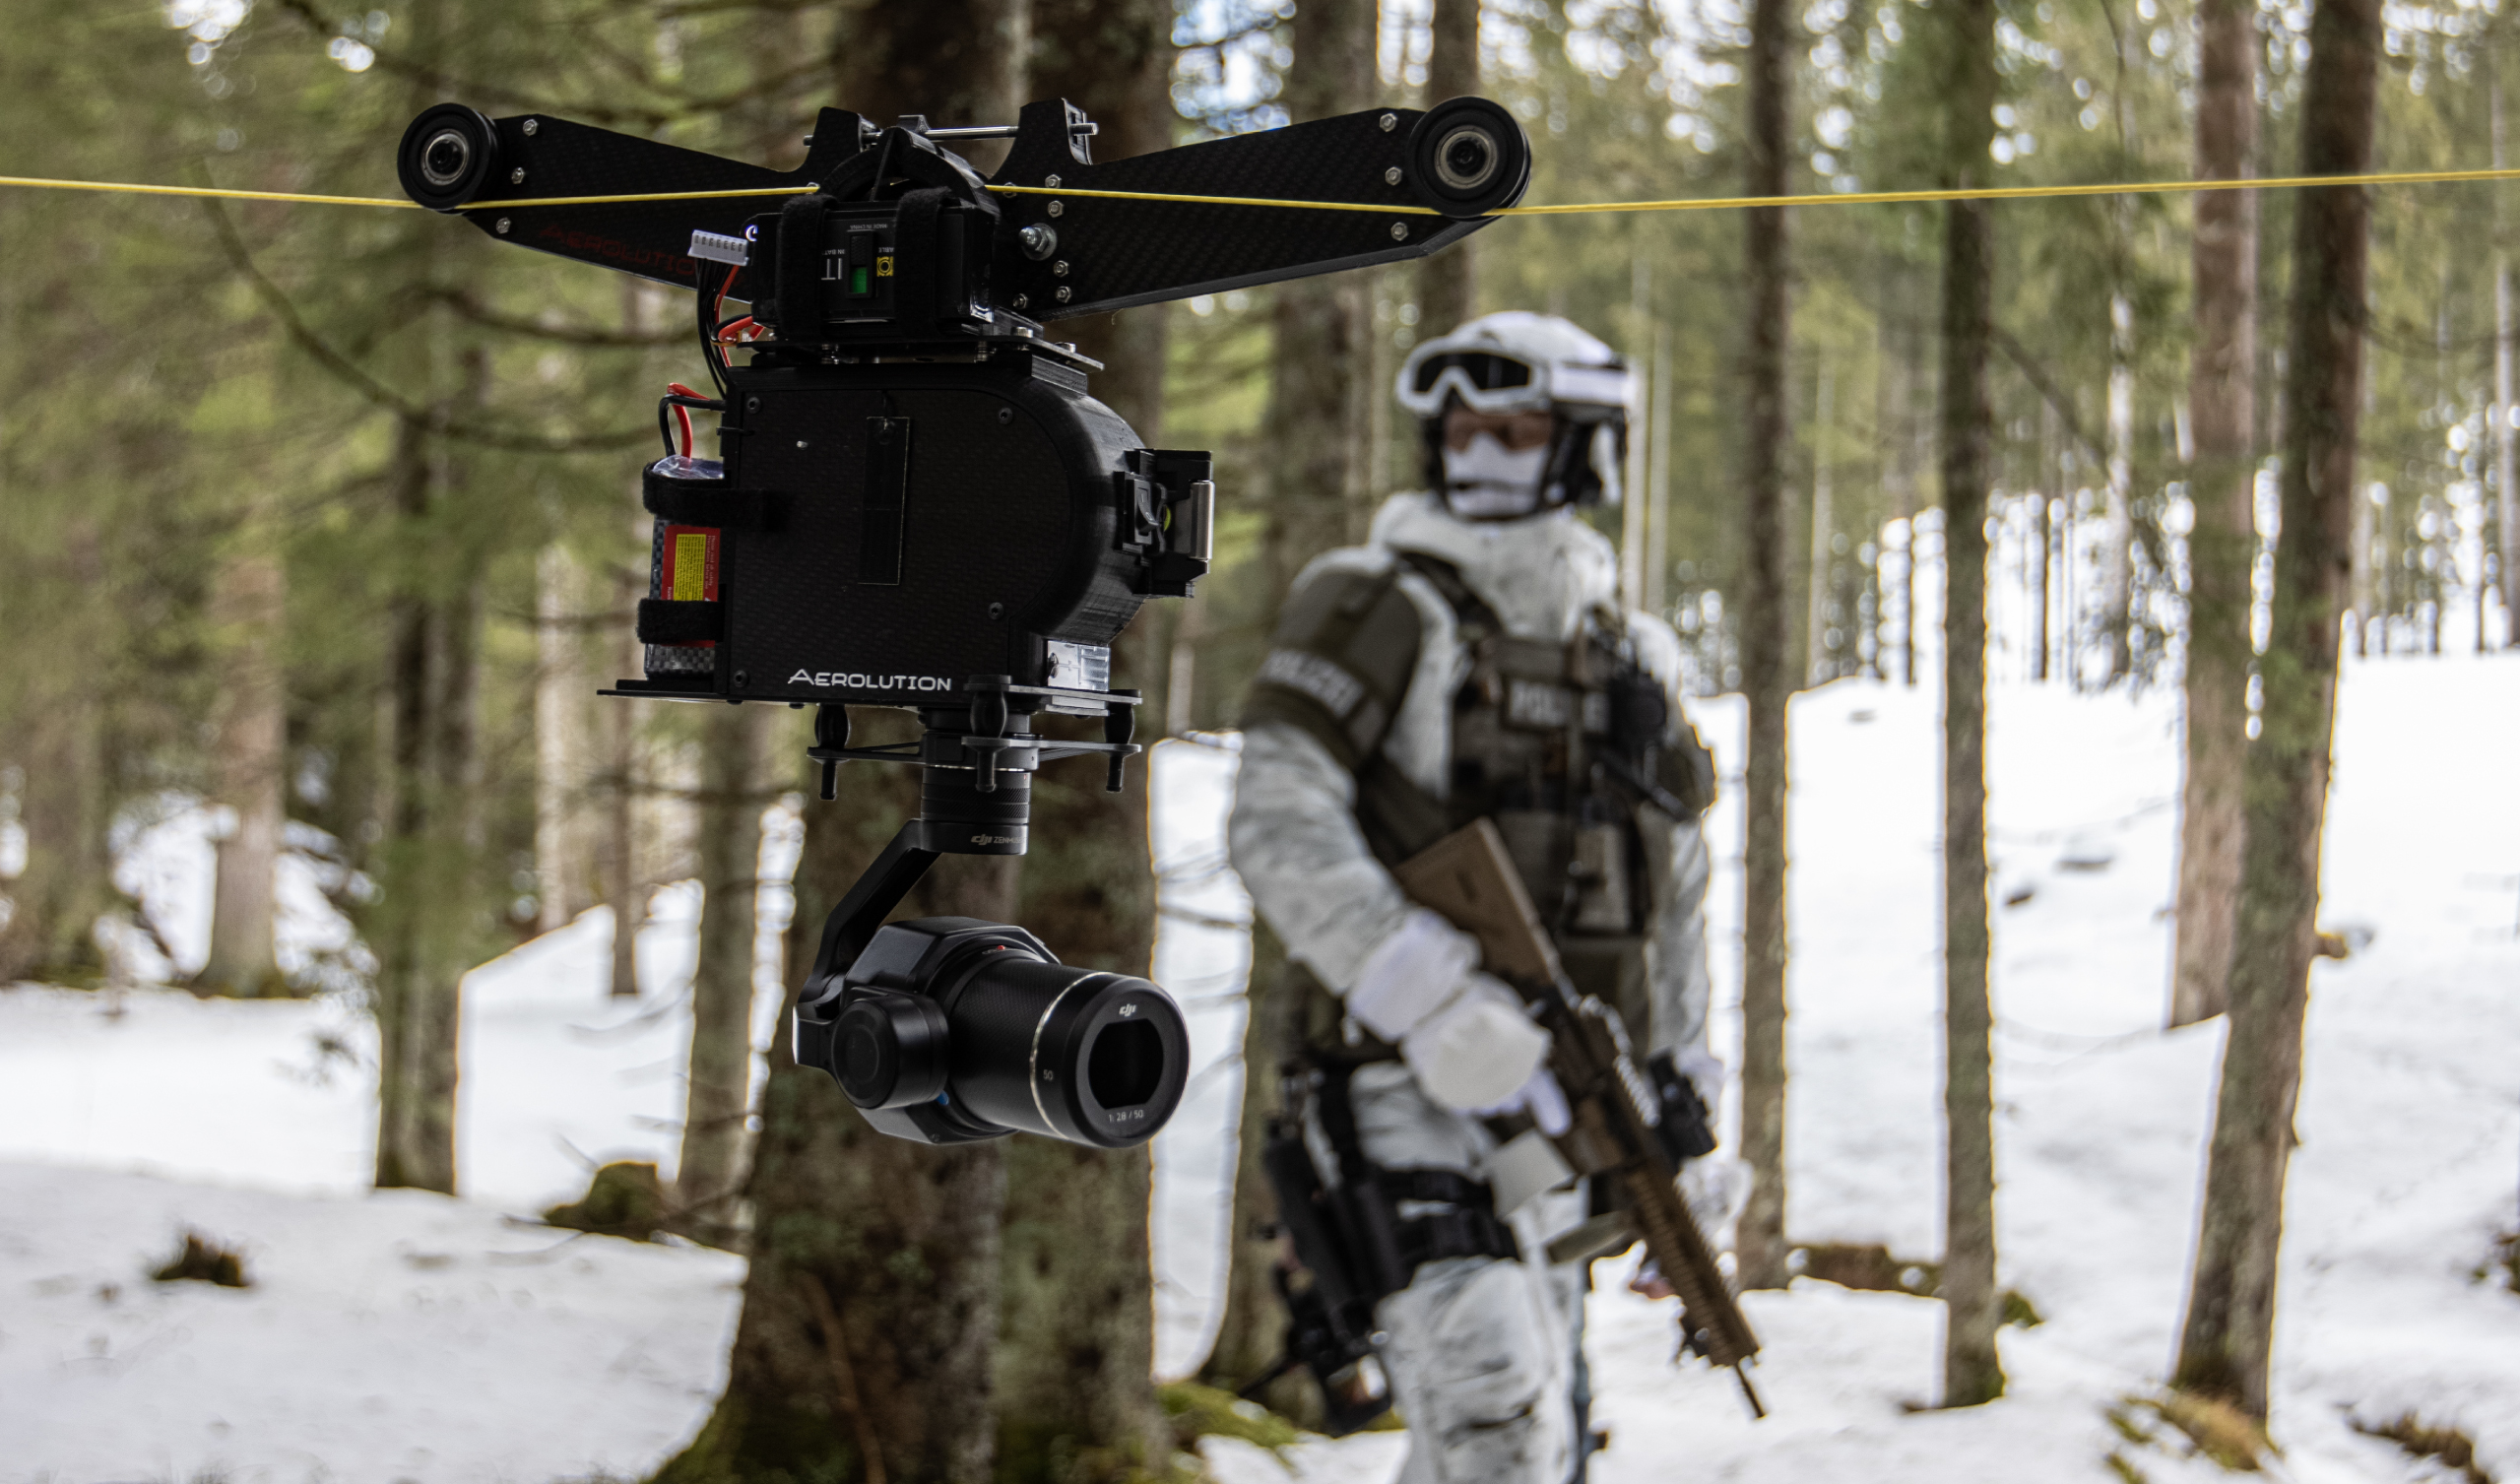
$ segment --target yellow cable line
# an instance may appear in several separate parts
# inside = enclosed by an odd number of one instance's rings
[[[2520,168],[2379,172],[2332,176],[2300,176],[1806,194],[1772,197],[1721,197],[1509,207],[1493,216],[1533,216],[1730,210],[1765,207],[1928,203],[1964,200],[2013,200],[2143,194],[2185,194],[2229,190],[2274,190],[2345,185],[2377,186],[2520,180]],[[1441,215],[1423,206],[1006,185],[988,186],[999,194],[1428,216]],[[0,176],[0,186],[201,198],[417,209],[417,203],[397,199],[8,176]],[[715,199],[799,194],[814,186],[785,186],[726,190],[512,199],[469,203],[458,209],[470,211]]]

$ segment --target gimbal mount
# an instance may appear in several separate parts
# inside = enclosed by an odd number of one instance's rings
[[[1148,597],[1186,597],[1209,567],[1214,492],[1206,452],[1152,449],[1085,388],[1096,362],[1043,332],[1056,319],[1428,255],[1481,227],[1528,182],[1529,145],[1509,112],[1467,97],[1426,110],[1377,109],[1096,164],[1084,113],[1060,99],[1026,104],[1013,127],[936,129],[914,116],[882,128],[841,109],[821,111],[801,168],[781,172],[539,114],[494,119],[447,102],[416,117],[400,148],[400,177],[412,198],[503,240],[692,290],[714,396],[678,385],[658,408],[667,447],[642,480],[653,528],[650,595],[638,607],[645,672],[606,693],[672,700],[812,704],[826,800],[840,761],[912,763],[924,771],[921,808],[833,913],[796,1017],[798,1059],[826,1068],[878,1129],[940,1143],[1025,1129],[1111,1147],[1150,1137],[1180,1099],[1188,1041],[1172,1000],[1146,981],[1066,968],[1022,930],[953,918],[883,923],[940,854],[1023,854],[1033,772],[1047,759],[1100,752],[1119,792],[1139,696],[1110,687],[1111,644]],[[924,726],[916,743],[852,748],[846,706],[913,708]],[[984,180],[944,140],[1011,136],[1005,165]],[[1032,730],[1042,713],[1103,718],[1103,742],[1053,741]],[[687,423],[692,411],[717,414],[718,458],[698,457]]]

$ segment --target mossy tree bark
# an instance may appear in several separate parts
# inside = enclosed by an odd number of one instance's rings
[[[762,812],[765,742],[780,713],[763,705],[728,706],[712,712],[703,724],[697,854],[703,896],[692,995],[693,1031],[687,1062],[686,1109],[676,1181],[676,1205],[697,1233],[723,1230],[731,1222],[733,1200],[742,1191],[749,1099],[752,1007]]]
[[[2256,216],[2253,192],[2211,192],[2195,197],[2192,265],[2195,328],[2188,395],[2196,460],[2190,478],[2197,518],[2188,540],[2190,576],[2184,691],[2185,744],[2170,1025],[2187,1025],[2223,1013],[2236,917],[2242,823],[2241,778],[2246,749],[2246,691],[2252,652],[2249,622],[2255,550],[2254,494]],[[2237,0],[2207,0],[2199,15],[2200,62],[2195,151],[2197,179],[2238,179],[2249,172],[2256,120],[2254,8]]]
[[[1152,1382],[1153,1281],[1149,1241],[1150,1150],[1103,1151],[1047,1139],[1008,1141],[997,1358],[998,1478],[1007,1484],[1077,1484],[1161,1469],[1168,1455]],[[1108,794],[1100,758],[1055,763],[1036,778],[1030,853],[1023,864],[1017,920],[1036,933],[1066,962],[1137,975],[1149,973],[1155,902],[1148,835],[1148,767],[1143,757],[1131,761],[1125,793]],[[1099,122],[1095,159],[1126,159],[1171,147],[1172,7],[1168,0],[1033,0],[1032,88],[1043,96],[1066,97]],[[1106,363],[1092,387],[1151,446],[1161,446],[1166,310],[1159,305],[1062,324],[1085,353]],[[1149,604],[1116,647],[1114,683],[1146,691],[1136,724],[1139,741],[1151,741],[1162,715],[1161,605]],[[1062,723],[1083,735],[1099,727]]]
[[[1787,212],[1768,207],[1745,213],[1748,318],[1745,348],[1746,595],[1740,632],[1742,687],[1746,698],[1742,1106],[1740,1147],[1755,1184],[1735,1235],[1739,1279],[1744,1288],[1780,1288],[1788,1280],[1784,1163],[1786,912],[1788,753],[1787,709],[1795,685],[1788,656],[1791,626],[1786,501],[1791,429],[1787,396],[1791,269]],[[1795,9],[1784,0],[1758,0],[1751,17],[1745,193],[1757,197],[1786,195],[1791,152],[1789,117]]]
[[[1434,0],[1424,97],[1429,106],[1455,97],[1478,95],[1481,86],[1480,26],[1483,0]],[[1464,240],[1423,261],[1418,271],[1418,333],[1421,339],[1444,334],[1476,315],[1476,241]]]
[[[2005,1390],[1996,1338],[2002,1309],[1996,1277],[1984,753],[1986,510],[1993,466],[1987,368],[1991,337],[1992,226],[1986,202],[1961,201],[1947,206],[1942,305],[1941,477],[1945,521],[1944,866],[1946,1197],[1943,1296],[1946,1306],[1943,1405],[1964,1407],[1995,1399]],[[1959,0],[1939,15],[1940,74],[1948,80],[1943,144],[1947,187],[1966,187],[1985,179],[1997,84],[1993,0]]]
[[[286,689],[281,651],[285,633],[286,578],[265,497],[255,499],[256,508],[238,531],[239,548],[225,563],[214,602],[225,680],[218,718],[217,798],[236,813],[235,825],[218,849],[209,956],[194,982],[198,992],[249,997],[287,993],[276,964],[273,933],[277,871],[285,825]]]
[[[2260,666],[2265,684],[2261,735],[2248,751],[2243,783],[2245,840],[2224,1059],[2194,1269],[2173,1381],[2182,1387],[2223,1397],[2261,1423],[2266,1416],[2284,1195],[2300,1076],[2309,972],[2314,959],[2321,842],[2332,746],[2340,627],[2350,570],[2369,206],[2362,188],[2304,191],[2296,208],[2283,424],[2282,520],[2276,550],[2272,633]],[[2377,0],[2322,0],[2313,14],[2303,108],[2302,173],[2327,175],[2366,171],[2371,159],[2380,16]]]
[[[1262,632],[1274,627],[1276,608],[1303,565],[1364,526],[1365,470],[1372,423],[1367,400],[1384,394],[1367,373],[1371,328],[1363,283],[1353,274],[1279,286],[1263,441],[1275,461],[1262,495],[1267,603],[1254,622]],[[1276,1066],[1287,1046],[1281,1027],[1289,1008],[1277,986],[1284,948],[1264,927],[1256,925],[1243,1040],[1244,1078],[1228,1247],[1226,1310],[1201,1378],[1226,1388],[1246,1385],[1278,1356],[1286,1321],[1269,1276],[1280,1247],[1256,1235],[1275,1221],[1275,1201],[1258,1161],[1267,1122],[1280,1109]],[[1370,106],[1377,8],[1360,0],[1330,0],[1299,10],[1293,33],[1295,60],[1287,78],[1286,105],[1297,122]],[[1447,26],[1443,12],[1465,0],[1440,0],[1436,26]],[[1432,334],[1450,326],[1421,318]]]
[[[868,1484],[984,1484],[991,1470],[991,1359],[997,1332],[998,1225],[1003,1198],[1002,1141],[937,1148],[874,1133],[825,1072],[797,1065],[785,1024],[775,1046],[746,1194],[754,1209],[753,1248],[726,1389],[697,1439],[659,1472],[658,1484],[791,1484],[803,1480],[864,1480]],[[906,817],[916,799],[915,770],[874,765],[844,770],[837,802],[809,802],[787,951],[789,988],[803,984],[830,910]],[[933,871],[898,916],[952,914],[1003,919],[1012,905],[1012,860],[947,857]],[[913,735],[905,714],[863,707],[852,719],[867,744]]]

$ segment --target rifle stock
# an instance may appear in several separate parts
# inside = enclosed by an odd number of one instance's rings
[[[1575,1172],[1613,1178],[1628,1199],[1630,1218],[1655,1265],[1681,1301],[1684,1347],[1733,1371],[1755,1415],[1766,1415],[1746,1368],[1760,1346],[1676,1185],[1676,1171],[1656,1132],[1660,1102],[1634,1064],[1624,1025],[1612,1006],[1576,993],[1491,820],[1482,819],[1438,841],[1400,866],[1393,874],[1410,897],[1479,940],[1485,970],[1508,982],[1536,1006],[1552,1040],[1548,1065],[1571,1104],[1572,1126],[1552,1141]]]

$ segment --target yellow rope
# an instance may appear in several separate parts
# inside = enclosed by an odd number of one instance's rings
[[[2380,172],[2333,176],[2302,176],[1808,194],[1772,197],[1726,197],[1509,207],[1491,214],[1499,217],[1729,210],[1767,207],[1925,203],[1964,200],[2012,200],[2144,194],[2181,194],[2243,189],[2272,190],[2347,185],[2369,186],[2487,182],[2520,179],[2520,168]],[[999,194],[1427,216],[1441,215],[1423,206],[1004,185],[988,186]],[[415,202],[396,199],[7,176],[0,176],[0,186],[202,198],[416,209]],[[532,198],[468,203],[461,210],[493,210],[714,199],[800,194],[813,186]]]

